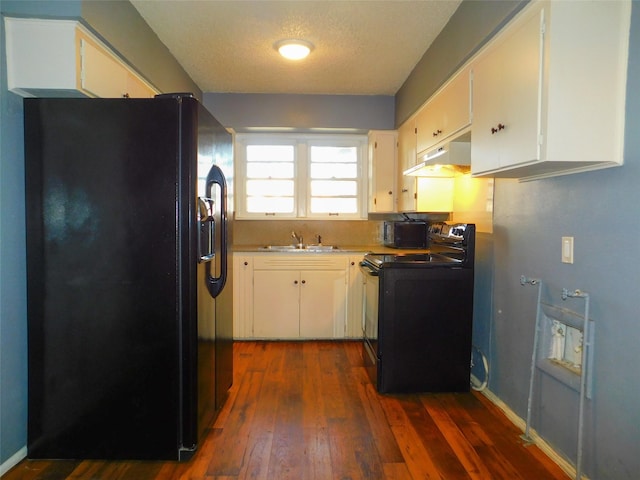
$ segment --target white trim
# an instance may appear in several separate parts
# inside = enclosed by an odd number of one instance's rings
[[[530,428],[530,436],[536,446],[548,457],[555,463],[571,478],[575,478],[576,474],[575,465],[568,460],[552,448],[543,438],[539,436],[535,430]],[[503,412],[508,419],[518,428],[524,433],[526,426],[525,420],[520,417],[506,404],[499,398],[489,390],[485,388],[481,393],[499,409]],[[583,475],[581,479],[588,480],[587,476]]]
[[[8,459],[4,463],[0,464],[0,477],[2,476],[15,466],[27,456],[27,448],[28,447],[24,446]]]

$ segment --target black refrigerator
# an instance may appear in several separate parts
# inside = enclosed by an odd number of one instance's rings
[[[186,93],[146,99],[33,98],[24,100],[27,251],[28,351],[28,458],[185,460],[191,457],[225,400],[232,381],[232,282],[227,253],[233,153],[232,137],[196,99]]]

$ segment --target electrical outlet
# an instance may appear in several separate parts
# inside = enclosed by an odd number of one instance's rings
[[[574,237],[562,237],[562,263],[566,263],[573,264],[574,262],[574,253],[573,255],[574,247]]]

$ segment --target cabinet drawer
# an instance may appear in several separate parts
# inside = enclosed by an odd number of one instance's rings
[[[335,269],[339,270],[343,270],[347,268],[347,258],[344,256],[335,256],[335,254],[322,254],[316,255],[305,253],[291,255],[269,254],[254,257],[254,270],[277,270],[284,269],[288,270],[295,269],[304,269],[331,270]]]

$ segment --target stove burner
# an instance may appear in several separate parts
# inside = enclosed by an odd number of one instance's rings
[[[409,253],[405,254],[366,254],[364,261],[377,268],[425,268],[443,266],[454,266],[462,261],[442,254],[428,253]]]
[[[437,262],[450,261],[449,258],[442,255],[427,253],[422,253],[418,254],[397,254],[393,255],[394,261],[399,262]]]

